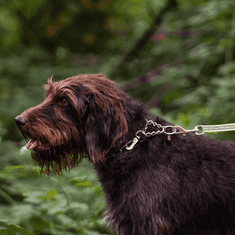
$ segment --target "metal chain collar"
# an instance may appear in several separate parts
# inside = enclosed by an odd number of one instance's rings
[[[154,136],[160,134],[167,134],[168,136],[168,140],[170,140],[170,135],[175,134],[181,133],[182,132],[177,132],[176,126],[172,126],[168,125],[169,126],[163,126],[151,120],[147,120],[146,118],[146,124],[144,129],[142,130],[138,130],[135,134],[135,138],[127,143],[122,147],[118,150],[118,153],[112,155],[116,156],[120,154],[122,152],[126,150],[130,151],[131,150],[132,150],[135,145],[139,142],[140,142],[144,141],[146,137]],[[151,124],[152,125],[160,129],[160,130],[150,132],[146,132],[148,128]],[[170,130],[166,130],[170,128],[172,129]],[[182,129],[183,131],[183,128]]]

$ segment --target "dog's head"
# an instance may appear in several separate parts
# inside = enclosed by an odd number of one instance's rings
[[[78,162],[83,153],[87,153],[93,162],[105,161],[105,156],[114,145],[117,139],[127,132],[128,127],[123,106],[123,100],[128,99],[127,95],[119,89],[113,81],[107,78],[102,74],[86,74],[68,78],[59,82],[53,82],[51,77],[45,86],[46,94],[45,100],[40,104],[26,110],[20,115],[15,118],[16,123],[23,135],[29,140],[26,146],[32,153],[34,160],[47,170],[51,167],[54,172],[61,173],[63,169],[73,168]]]

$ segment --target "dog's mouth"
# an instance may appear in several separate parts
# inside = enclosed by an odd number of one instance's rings
[[[27,149],[32,150],[38,146],[38,141],[36,140],[30,139],[27,144],[26,147]]]
[[[49,150],[50,149],[50,145],[48,143],[40,141],[41,140],[34,139],[30,139],[26,145],[26,147],[28,150],[41,151]]]

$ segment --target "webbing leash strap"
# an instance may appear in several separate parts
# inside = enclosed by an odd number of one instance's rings
[[[232,123],[228,124],[212,125],[199,125],[194,128],[199,132],[195,133],[197,134],[201,135],[200,134],[216,132],[233,131],[235,131],[235,123]]]

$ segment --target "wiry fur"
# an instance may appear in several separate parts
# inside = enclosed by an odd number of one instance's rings
[[[52,170],[60,174],[63,170],[76,166],[83,154],[88,154],[94,166],[104,190],[107,204],[105,219],[118,231],[119,235],[142,235],[165,234],[206,235],[235,234],[235,143],[230,141],[222,142],[193,134],[181,135],[172,135],[170,141],[165,134],[148,137],[143,141],[137,143],[131,151],[124,151],[117,155],[122,146],[134,138],[137,131],[144,129],[147,119],[151,119],[143,103],[133,100],[116,86],[114,82],[108,79],[103,74],[94,74],[90,75],[80,75],[57,82],[53,82],[50,78],[46,87],[46,98],[41,104],[25,111],[15,120],[23,135],[32,139],[26,146],[32,150],[32,156],[42,167],[44,171]],[[169,123],[160,118],[153,120],[162,125],[169,125]],[[152,127],[147,131],[155,129]]]

